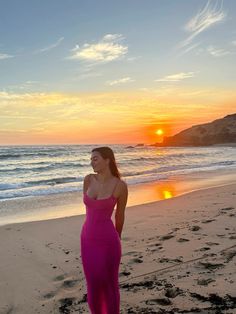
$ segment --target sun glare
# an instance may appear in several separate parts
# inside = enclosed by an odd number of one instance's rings
[[[158,135],[163,135],[163,130],[162,129],[158,129],[158,131],[157,129],[155,133]]]

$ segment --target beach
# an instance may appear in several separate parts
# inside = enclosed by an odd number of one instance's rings
[[[121,306],[120,311],[122,313],[235,313],[236,305],[235,293],[236,289],[236,268],[235,264],[236,248],[236,183],[233,179],[235,173],[231,172],[232,177],[224,175],[224,181],[217,180],[215,187],[211,180],[209,186],[205,185],[178,195],[157,201],[151,201],[137,205],[128,205],[125,214],[125,222],[121,238],[122,250],[122,256],[119,273]],[[86,286],[80,258],[80,233],[82,225],[85,219],[85,215],[76,215],[69,217],[20,223],[7,224],[0,227],[0,278],[0,313],[89,313],[86,297]],[[145,187],[144,191],[154,191]],[[141,186],[137,192],[140,196]]]

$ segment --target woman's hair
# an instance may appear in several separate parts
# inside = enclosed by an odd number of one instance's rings
[[[96,151],[100,153],[103,158],[104,159],[108,159],[110,160],[109,165],[110,170],[112,174],[120,179],[121,177],[121,175],[118,169],[115,158],[113,150],[109,147],[105,146],[106,147],[99,147],[92,149],[92,152]]]

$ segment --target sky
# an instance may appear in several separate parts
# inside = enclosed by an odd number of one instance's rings
[[[106,144],[133,143],[143,143],[150,144],[162,141],[163,136],[171,136],[193,125],[209,122],[236,112],[236,73],[235,69],[236,47],[236,0],[122,0],[116,1],[96,0],[42,0],[0,1],[0,145]]]

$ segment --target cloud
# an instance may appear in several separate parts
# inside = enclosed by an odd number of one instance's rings
[[[107,81],[106,84],[111,86],[115,85],[122,84],[129,82],[133,82],[136,80],[134,80],[129,77],[124,77],[124,78],[117,80],[111,81]]]
[[[54,43],[44,48],[40,49],[34,52],[37,53],[42,53],[48,51],[49,51],[54,48],[60,45],[60,44],[64,39],[64,37],[62,37],[58,39],[57,42]]]
[[[179,48],[182,48],[190,44],[196,36],[208,29],[208,28],[213,26],[216,24],[224,21],[226,17],[226,13],[223,11],[222,6],[223,2],[221,2],[221,4],[220,8],[216,8],[218,7],[218,0],[214,1],[214,7],[212,4],[213,1],[209,0],[203,9],[199,11],[196,15],[192,17],[184,27],[187,32],[191,34],[184,41],[179,44]]]
[[[122,44],[117,43],[125,38],[120,34],[106,34],[100,41],[96,43],[90,44],[86,43],[81,47],[78,45],[75,46],[75,48],[71,49],[72,55],[67,59],[80,60],[90,62],[100,63],[113,61],[122,58],[128,51],[128,47]]]
[[[31,90],[32,92],[32,89],[45,88],[45,84],[39,81],[28,80],[26,81],[18,84],[10,85],[6,86],[5,89],[6,90],[9,92],[9,91],[13,92],[11,91],[23,90],[21,91],[27,90]],[[0,94],[1,96],[1,92]]]
[[[0,53],[0,60],[11,58],[14,56],[8,54],[4,54]]]
[[[182,72],[180,73],[175,74],[167,76],[166,76],[163,78],[155,80],[155,81],[162,82],[177,82],[187,78],[191,78],[195,76],[194,74],[196,73],[192,72],[188,72],[186,73]]]
[[[179,54],[180,55],[186,54],[188,52],[192,50],[200,45],[200,43],[195,43],[197,44],[194,44],[188,47]]]
[[[32,101],[35,97],[35,99],[40,97],[41,98],[45,96],[47,94],[43,93],[24,93],[26,94],[15,93],[3,91],[0,91],[0,104],[1,104],[3,100],[9,100],[7,101],[14,100],[12,101],[18,100],[22,100],[26,102],[28,100]]]
[[[105,41],[116,41],[125,39],[123,35],[121,34],[108,34],[104,36],[103,39]]]
[[[231,54],[231,52],[229,51],[227,51],[223,49],[218,49],[213,46],[210,46],[207,48],[207,52],[213,56],[216,57],[220,57]]]
[[[103,74],[99,72],[83,72],[85,73],[80,73],[76,74],[73,78],[70,79],[73,81],[77,81],[84,80],[90,78],[99,77],[103,76]]]

